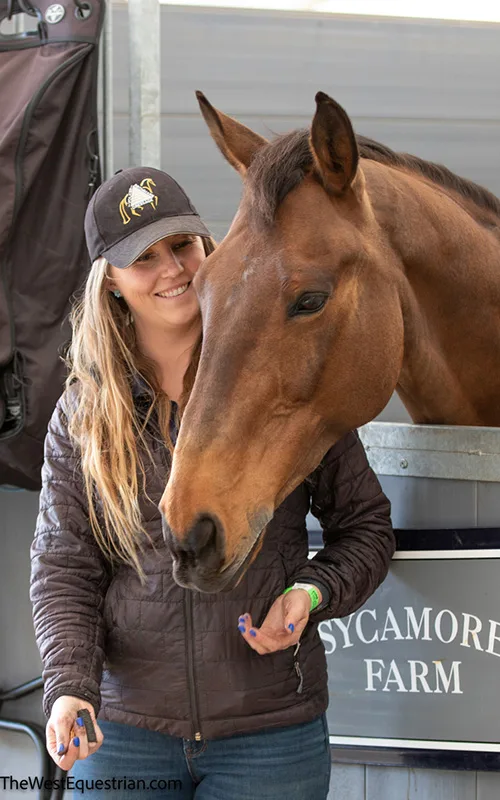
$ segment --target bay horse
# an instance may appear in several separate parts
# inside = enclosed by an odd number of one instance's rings
[[[197,376],[184,413],[169,481],[160,504],[178,583],[210,593],[236,586],[261,547],[264,528],[283,499],[317,467],[326,451],[345,433],[366,423],[380,413],[396,388],[415,423],[500,426],[500,201],[489,192],[439,166],[356,135],[346,112],[330,97],[320,91],[311,129],[285,134],[270,142],[215,108],[198,92],[199,105],[217,146],[245,181],[242,200],[227,236],[201,266],[194,283],[201,304],[203,340]]]

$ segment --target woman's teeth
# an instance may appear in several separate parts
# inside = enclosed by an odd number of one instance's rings
[[[190,284],[186,283],[184,285],[172,290],[164,292],[157,293],[157,297],[158,296],[166,298],[178,296],[184,293],[188,289]]]

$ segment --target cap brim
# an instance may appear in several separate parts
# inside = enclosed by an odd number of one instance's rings
[[[210,232],[197,215],[184,215],[175,217],[167,217],[157,220],[134,232],[100,254],[106,258],[109,263],[118,268],[124,269],[130,266],[148,248],[165,237],[177,234],[192,234],[204,237],[211,237]]]

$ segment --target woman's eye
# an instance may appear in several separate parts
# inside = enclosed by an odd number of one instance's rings
[[[289,308],[288,315],[290,317],[312,314],[319,312],[325,305],[329,295],[322,293],[305,293]]]
[[[134,263],[143,263],[149,261],[153,257],[153,253],[147,252],[138,257]]]
[[[172,248],[174,250],[178,250],[186,247],[190,245],[191,244],[193,244],[194,240],[188,239],[186,239],[173,245]]]

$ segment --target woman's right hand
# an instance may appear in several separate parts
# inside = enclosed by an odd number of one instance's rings
[[[51,714],[46,727],[46,743],[47,749],[54,762],[65,771],[70,770],[76,760],[83,760],[97,751],[101,745],[104,739],[102,732],[97,723],[93,706],[88,702],[77,697],[71,696],[60,696],[54,703],[51,710]],[[89,711],[95,728],[97,742],[88,742],[84,725],[79,725],[77,721],[77,711],[84,708]]]

